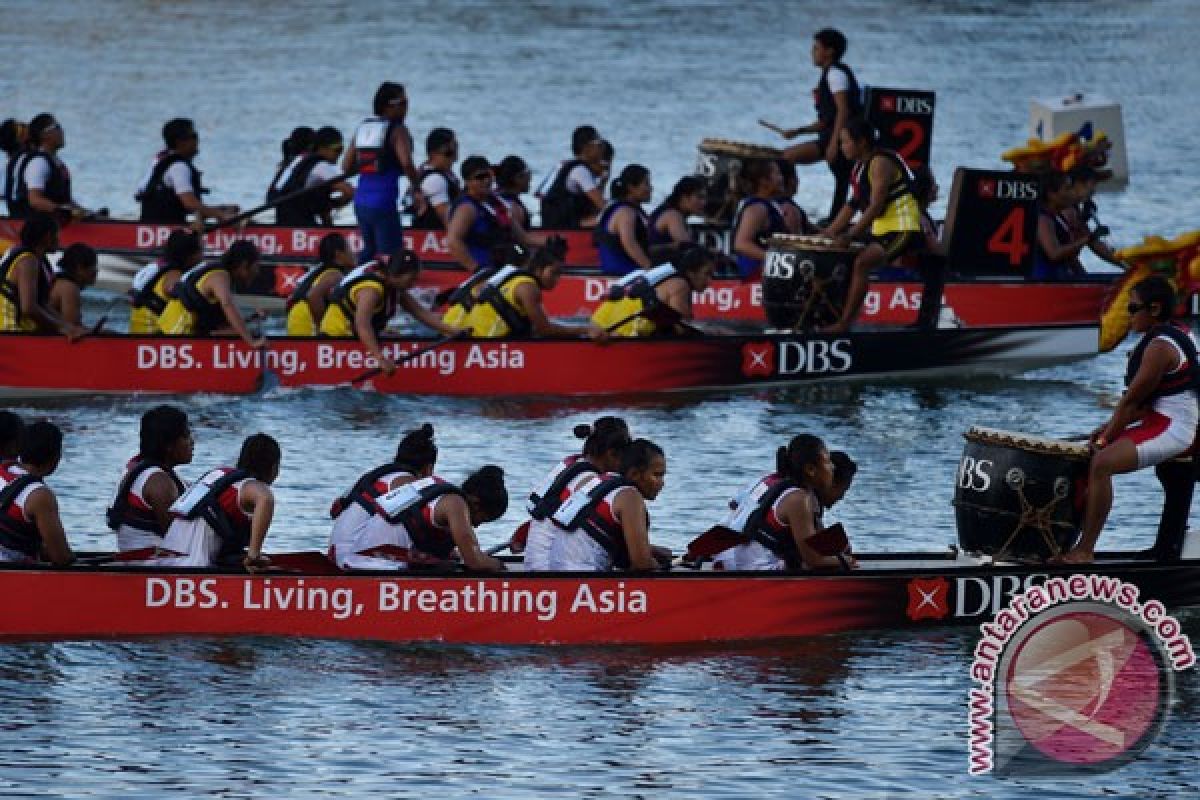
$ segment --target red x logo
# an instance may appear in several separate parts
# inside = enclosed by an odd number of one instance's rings
[[[949,583],[943,578],[915,578],[908,583],[909,600],[907,611],[909,619],[915,621],[923,619],[942,619],[949,614],[948,599]]]
[[[886,112],[895,112],[896,108],[896,96],[886,95],[888,96],[881,96],[880,101],[880,110]]]
[[[749,377],[759,376],[768,378],[774,374],[774,349],[772,343],[768,342],[761,343],[746,343],[742,349],[742,371],[744,376]]]
[[[275,268],[274,273],[274,292],[277,296],[288,297],[296,287],[305,273],[305,269],[298,267],[290,267],[280,266]]]
[[[996,181],[991,179],[979,180],[978,189],[979,197],[987,199],[994,199],[996,195]]]

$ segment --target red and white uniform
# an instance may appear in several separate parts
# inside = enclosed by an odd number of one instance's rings
[[[758,541],[749,541],[721,552],[714,557],[715,569],[768,571],[788,569],[785,560]],[[731,509],[720,524],[738,532],[744,531],[750,515],[758,508],[763,497],[780,478],[773,473],[745,487],[736,494],[730,503]],[[794,487],[783,491],[772,504],[763,521],[766,526],[781,536],[791,536],[790,528],[780,519],[779,506],[794,492],[811,492],[806,489]]]
[[[566,530],[555,526],[546,568],[550,570],[571,571],[610,571],[615,567],[612,555],[592,537],[582,530]],[[634,486],[626,485],[611,491],[596,505],[595,514],[605,527],[617,532],[622,529],[621,521],[614,510],[615,501],[622,492],[638,490]],[[574,487],[563,505],[563,510],[567,509],[571,498],[586,495],[602,481],[618,477],[610,474],[586,474]]]
[[[4,514],[4,527],[24,531],[30,545],[25,549],[33,549],[34,541],[29,537],[37,535],[35,524],[26,514],[25,507],[29,497],[34,491],[46,485],[40,481],[33,481],[17,494],[10,505],[0,513]],[[0,542],[0,562],[31,562],[36,560],[36,556]],[[28,474],[27,470],[15,463],[8,463],[0,467],[0,491],[21,477]],[[40,547],[40,540],[36,545]]]
[[[203,518],[186,519],[181,516],[173,519],[162,544],[163,549],[179,555],[153,561],[156,565],[187,567],[211,567],[217,564],[219,555],[225,543],[211,525]],[[247,477],[237,481],[220,493],[216,499],[218,507],[233,527],[244,530],[250,527],[250,517],[243,509],[241,499],[242,489],[251,478]],[[204,495],[214,482],[231,470],[224,467],[209,471],[178,498],[171,508],[172,513],[184,514],[190,511],[196,500]]]
[[[380,529],[379,525],[371,523],[376,516],[357,501],[348,504],[334,520],[330,538],[330,557],[339,567],[347,569],[396,569],[394,560],[360,555],[361,551],[370,550],[390,541],[390,535]],[[391,490],[393,482],[402,479],[410,481],[416,477],[410,472],[397,470],[382,475],[375,480],[369,492],[375,499]]]
[[[147,530],[123,523],[116,530],[118,551],[124,552],[160,546],[164,538]],[[165,469],[155,466],[149,466],[139,474],[130,486],[125,498],[130,508],[136,513],[150,517],[155,514],[144,496],[146,482],[155,475],[161,474],[169,476]],[[136,457],[127,464],[126,474],[138,464]],[[124,477],[118,486],[118,491],[125,481]]]
[[[1200,420],[1200,405],[1194,390],[1155,397],[1151,402],[1150,409],[1141,420],[1127,428],[1119,437],[1130,439],[1136,446],[1139,469],[1160,464],[1183,454],[1192,447]],[[1176,340],[1169,335],[1160,332],[1151,342],[1165,341],[1175,352],[1175,366],[1163,376],[1163,382],[1168,383],[1196,367],[1188,361],[1188,355]]]
[[[411,508],[417,514],[416,523],[444,539],[450,539],[450,530],[436,524],[434,515],[443,495],[424,502],[419,499],[421,491],[445,482],[435,475],[406,483],[376,498],[377,511],[369,516],[365,513],[362,523],[338,535],[331,545],[335,562],[343,569],[401,570],[407,569],[418,538],[404,523],[388,520]],[[349,510],[338,517],[349,514]]]
[[[548,518],[539,520],[531,517],[524,552],[524,570],[529,571],[542,571],[550,569],[550,553],[556,532],[561,530]],[[582,460],[582,455],[573,455],[564,459],[537,485],[532,489],[531,494],[542,498],[550,490],[563,472]],[[566,484],[558,499],[565,500],[587,477],[597,474],[593,471],[578,475]]]

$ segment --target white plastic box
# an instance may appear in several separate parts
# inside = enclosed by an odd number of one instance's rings
[[[1090,123],[1094,132],[1104,132],[1111,143],[1106,168],[1112,170],[1112,178],[1099,184],[1098,189],[1102,191],[1122,188],[1129,182],[1129,168],[1126,149],[1121,107],[1110,99],[1097,95],[1080,93],[1063,97],[1048,99],[1034,99],[1031,103],[1030,132],[1033,137],[1048,141],[1066,131],[1077,132]]]

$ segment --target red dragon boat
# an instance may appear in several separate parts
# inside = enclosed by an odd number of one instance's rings
[[[256,350],[235,339],[93,335],[73,344],[58,335],[0,334],[0,397],[118,394],[253,393],[270,384],[288,388],[369,386],[382,393],[475,396],[608,396],[668,392],[786,387],[827,380],[939,375],[1006,374],[1092,356],[1097,350],[1096,328],[1093,324],[1011,328],[863,331],[840,336],[793,334],[724,335],[614,341],[603,345],[577,339],[473,340],[388,339],[383,346],[400,367],[391,377],[370,374],[377,364],[356,340],[273,337],[265,349]]]
[[[996,564],[954,553],[863,555],[854,573],[803,574],[679,571],[652,574],[510,573],[485,576],[456,572],[340,573],[320,552],[272,555],[273,569],[261,574],[96,565],[60,569],[15,565],[0,565],[0,602],[6,610],[0,629],[2,639],[119,638],[175,636],[280,636],[365,640],[513,645],[654,645],[769,641],[864,629],[924,629],[953,624],[979,625],[1001,613],[1014,593],[1042,585],[1052,597],[1051,581],[1065,586],[1074,581],[1093,597],[1120,600],[1121,582],[1137,587],[1137,601],[1147,608],[1154,599],[1169,609],[1200,604],[1200,559],[1165,564],[1124,554],[1107,554],[1090,567]],[[1195,658],[1184,636],[1168,648],[1172,659]]]
[[[993,276],[974,276],[971,269],[962,269],[945,284],[944,301],[961,324],[969,326],[1071,324],[1097,321],[1112,276],[1100,275],[1066,283],[1034,282],[1015,275],[1000,280]],[[361,243],[357,227],[297,228],[269,225],[254,225],[241,229],[219,229],[205,235],[205,249],[212,254],[220,253],[240,237],[254,241],[265,255],[260,278],[246,293],[261,307],[278,307],[282,298],[286,298],[315,259],[319,240],[330,231],[340,232],[357,248]],[[125,292],[136,270],[157,256],[173,226],[126,221],[73,222],[62,228],[62,245],[87,242],[101,253],[101,287]],[[545,296],[546,311],[554,316],[587,316],[603,298],[612,279],[598,273],[599,258],[589,230],[544,231],[561,235],[568,242],[567,268],[557,288]],[[694,298],[696,319],[741,322],[762,322],[762,284],[721,277]],[[428,302],[439,291],[461,284],[468,274],[452,260],[442,231],[405,230],[406,243],[427,264],[419,282]],[[880,281],[872,283],[860,317],[866,324],[905,324],[913,321],[920,303],[921,283]],[[730,253],[729,231],[722,227],[703,225],[694,227],[699,241],[724,253]],[[0,249],[18,239],[21,221],[0,217]]]

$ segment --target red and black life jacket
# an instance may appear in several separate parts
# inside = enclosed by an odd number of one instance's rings
[[[131,502],[132,490],[138,479],[149,469],[160,468],[175,485],[178,492],[182,494],[186,487],[173,470],[143,459],[139,456],[131,461],[117,491],[113,505],[106,511],[106,520],[108,527],[115,531],[125,526],[161,537],[166,534],[153,510],[140,508]]]

